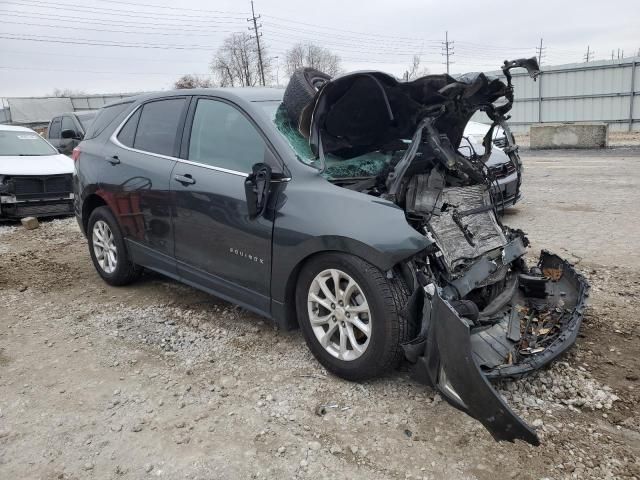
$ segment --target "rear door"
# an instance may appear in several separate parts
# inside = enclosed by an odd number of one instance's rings
[[[175,263],[173,259],[173,228],[171,220],[170,175],[175,165],[189,97],[158,98],[137,107],[113,134],[105,149],[104,167],[101,173],[102,189],[124,232],[129,249],[137,263],[168,273],[175,273]]]
[[[271,244],[273,220],[264,215],[253,219],[249,218],[244,183],[254,164],[262,162],[270,164],[275,172],[283,171],[262,133],[246,113],[237,106],[221,99],[202,97],[193,100],[183,141],[183,160],[179,160],[173,171],[171,182],[174,204],[175,255],[179,274],[185,279],[206,287],[227,298],[268,314],[270,307]]]

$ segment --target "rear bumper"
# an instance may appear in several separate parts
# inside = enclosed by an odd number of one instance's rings
[[[73,214],[73,198],[64,198],[62,199],[48,199],[8,202],[0,204],[0,218],[14,219],[18,219],[31,216],[40,218],[54,216],[64,216]]]

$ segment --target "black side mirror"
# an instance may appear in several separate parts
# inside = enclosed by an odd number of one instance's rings
[[[61,131],[61,138],[64,139],[79,139],[80,135],[75,131],[70,129],[66,129]]]
[[[252,166],[252,173],[248,175],[245,181],[245,191],[249,216],[252,219],[257,217],[263,214],[266,208],[271,180],[272,170],[270,166],[264,163],[258,163]]]

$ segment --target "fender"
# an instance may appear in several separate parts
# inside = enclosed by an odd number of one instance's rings
[[[408,224],[403,210],[391,202],[372,196],[331,185],[327,189],[327,181],[318,176],[316,182],[304,183],[304,189],[297,187],[294,180],[280,195],[279,204],[274,220],[272,256],[271,296],[274,302],[285,303],[287,282],[301,262],[311,255],[325,251],[338,251],[358,256],[385,272],[401,261],[427,248],[432,242]]]

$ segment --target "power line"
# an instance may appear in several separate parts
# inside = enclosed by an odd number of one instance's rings
[[[251,0],[252,17],[246,21],[253,22],[253,26],[257,47],[259,62],[259,66],[262,84],[264,86],[266,85],[264,73],[264,67],[262,59],[262,52],[260,44],[260,38],[263,34],[258,31],[257,19],[261,18],[258,16],[256,17],[254,10],[254,4],[253,0]],[[262,27],[262,25],[259,26]],[[248,29],[251,30],[251,28]]]
[[[319,28],[327,30],[350,33],[363,36],[369,39],[373,36],[371,33],[355,31],[337,27],[322,26],[317,24],[308,23],[281,17],[264,14],[264,18],[268,18],[277,19],[284,22]],[[416,37],[412,37],[392,36],[383,34],[376,32],[375,36],[379,38],[395,39],[400,40],[409,40],[424,41],[424,39]],[[428,42],[435,43],[441,43],[437,40],[427,40]]]
[[[405,49],[419,49],[424,47],[424,41],[409,43],[402,41],[393,41],[385,39],[375,38],[364,38],[351,35],[344,35],[303,28],[297,28],[292,26],[275,23],[266,20],[264,23],[265,30],[272,29],[278,31],[282,31],[286,33],[295,32],[303,33],[307,37],[321,37],[321,41],[325,43],[335,41],[335,40],[356,42],[368,45],[376,44],[383,45],[390,45]]]
[[[82,58],[94,59],[115,60],[123,61],[123,57],[119,56],[89,55],[76,54],[70,54],[56,55],[57,58],[67,58],[71,59]],[[44,56],[50,58],[53,56],[50,52],[16,50],[12,49],[9,51],[3,53],[6,55],[16,55],[20,56],[29,55]],[[158,62],[166,64],[169,60],[165,58],[135,57],[126,57],[124,60],[128,61],[143,62]],[[171,59],[170,62],[172,63],[193,64],[201,62],[202,59],[195,60]]]
[[[188,8],[181,6],[177,7],[157,4],[140,3],[136,1],[133,5],[129,2],[115,0],[100,0],[104,3],[111,3],[124,5],[129,6],[135,6],[148,7],[156,9],[160,8],[172,10],[186,11],[190,11],[202,13],[218,13],[238,15],[244,17],[249,13],[247,12],[239,12],[219,11],[204,9],[200,9]]]
[[[169,50],[169,49],[182,50],[189,50],[193,49],[204,50],[211,50],[215,48],[211,46],[195,45],[158,44],[144,43],[130,43],[106,41],[95,41],[91,39],[45,36],[40,35],[20,36],[8,36],[4,34],[0,34],[0,38],[12,40],[44,42],[68,44],[74,44],[86,46],[101,46],[131,48],[145,48]]]
[[[79,18],[76,16],[53,14],[42,14],[35,12],[27,14],[22,11],[16,12],[12,11],[8,11],[3,15],[7,16],[18,17],[41,20],[64,19],[76,21],[76,24],[79,20],[86,21],[99,25],[114,26],[124,26],[132,28],[148,28],[155,27],[172,30],[179,30],[183,32],[185,28],[194,31],[210,32],[212,28],[217,27],[217,23],[239,25],[241,24],[224,20],[216,21],[211,20],[210,23],[200,25],[196,24],[172,23],[173,24],[152,22],[141,22],[138,20],[116,20],[97,18],[86,18],[88,17]],[[196,30],[199,26],[200,30]]]
[[[1,65],[0,69],[9,70],[25,70],[34,71],[57,72],[80,73],[105,74],[143,75],[157,75],[178,76],[188,74],[203,76],[212,75],[212,72],[205,73],[181,72],[183,73],[163,72],[128,72],[119,70],[113,71],[76,70],[35,67],[18,67]]]
[[[203,19],[227,19],[240,20],[243,18],[240,14],[228,16],[212,15],[195,15],[155,12],[133,9],[126,10],[82,5],[83,4],[65,3],[57,2],[54,4],[45,1],[33,0],[26,1],[20,0],[3,0],[4,4],[16,5],[22,7],[35,7],[39,9],[44,8],[52,10],[58,10],[63,7],[76,13],[88,13],[120,17],[122,16],[138,18],[141,16],[151,19],[168,20],[180,20],[184,19],[201,21]]]
[[[176,31],[175,33],[163,32],[152,32],[123,30],[103,29],[79,26],[75,26],[73,30],[81,30],[114,33],[122,33],[136,35],[144,35],[181,36],[187,35],[188,36],[199,36],[211,38],[211,32],[207,33],[201,33],[185,32],[182,28],[180,32]],[[11,24],[35,26],[60,29],[59,25],[44,24],[10,21],[4,20],[3,24]],[[233,33],[237,30],[216,30],[216,33]]]
[[[279,32],[271,32],[266,29],[264,30],[270,38],[275,36],[275,40],[272,38],[270,42],[278,42],[290,45],[292,40],[309,41],[317,41],[327,46],[335,49],[339,51],[341,48],[351,50],[356,52],[372,54],[381,53],[388,53],[389,55],[400,56],[413,56],[416,52],[408,52],[404,49],[389,49],[376,47],[376,49],[366,48],[367,45],[352,44],[337,42],[322,42],[312,37],[294,36]],[[358,49],[359,46],[364,47],[363,51]],[[279,40],[280,37],[286,40]]]
[[[440,42],[436,41],[421,39],[417,39],[409,40],[393,37],[386,38],[378,35],[349,33],[349,31],[342,31],[342,33],[338,33],[331,31],[323,31],[324,27],[316,27],[312,29],[306,27],[307,24],[294,22],[295,26],[282,23],[267,19],[263,20],[265,27],[270,27],[288,32],[293,31],[301,32],[307,35],[315,35],[332,39],[339,39],[363,42],[368,44],[377,43],[391,44],[406,47],[422,46],[426,43],[430,43],[439,46]],[[269,17],[265,15],[262,17]]]

